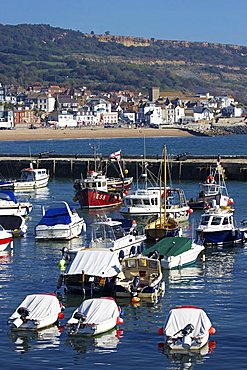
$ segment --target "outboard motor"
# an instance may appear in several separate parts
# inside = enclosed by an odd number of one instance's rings
[[[17,328],[19,328],[22,324],[27,322],[27,318],[29,314],[29,311],[24,307],[19,307],[17,311],[17,312],[20,316],[20,318],[16,318],[13,322],[13,325]]]
[[[121,262],[124,258],[125,254],[124,256],[124,251],[122,250],[120,250],[119,255],[119,261]]]
[[[135,278],[133,280],[131,291],[132,297],[136,297],[137,295],[137,290],[140,283],[140,278],[139,276],[135,276]]]
[[[183,336],[182,339],[182,345],[184,349],[189,350],[191,346],[192,342],[192,337],[190,335],[193,331],[194,330],[194,326],[192,324],[188,324],[183,328],[181,332]]]
[[[70,332],[71,335],[75,335],[78,331],[81,325],[86,319],[86,318],[82,313],[77,311],[76,313],[75,311],[74,318],[79,321],[78,322],[75,326],[73,326],[72,330]]]

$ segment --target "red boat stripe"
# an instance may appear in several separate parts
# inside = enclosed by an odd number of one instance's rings
[[[12,237],[8,237],[10,238],[0,239],[0,245],[8,243],[12,241]]]

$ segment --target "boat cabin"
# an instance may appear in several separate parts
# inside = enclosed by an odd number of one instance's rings
[[[205,229],[209,228],[211,229],[228,228],[233,226],[234,224],[233,217],[233,213],[231,212],[225,212],[223,213],[208,213],[204,213],[201,217],[199,228],[201,229]]]
[[[82,185],[83,188],[93,189],[107,192],[107,181],[106,176],[101,174],[94,171],[89,171],[86,178],[83,180]]]
[[[36,169],[28,168],[22,170],[21,173],[20,181],[23,182],[29,182],[38,180],[43,179],[47,177],[47,173],[46,169]]]
[[[129,258],[125,258],[122,262],[122,271],[119,276],[124,275],[124,280],[131,281],[137,276],[140,278],[140,285],[149,285],[156,279],[160,276],[161,272],[161,268],[160,261],[156,259],[152,259],[145,257],[133,257]]]
[[[113,247],[115,241],[122,238],[126,236],[126,232],[122,226],[122,223],[118,221],[113,221],[111,219],[104,221],[100,222],[96,222],[91,225],[91,246],[95,246],[94,247],[100,243],[104,248],[109,248]]]

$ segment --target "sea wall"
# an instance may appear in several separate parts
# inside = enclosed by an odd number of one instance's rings
[[[66,156],[46,158],[29,157],[5,156],[0,158],[0,177],[3,179],[10,179],[19,177],[22,169],[29,166],[32,161],[34,167],[45,168],[49,171],[51,177],[58,178],[64,177],[74,179],[86,176],[87,169],[95,169],[94,159],[90,156],[77,157],[73,156]],[[217,156],[206,157],[204,156],[186,156],[180,160],[176,157],[171,159],[167,165],[167,169],[170,173],[173,180],[196,180],[194,181],[205,180],[210,171],[210,168],[216,164]],[[157,156],[146,158],[144,162],[143,156],[124,158],[122,162],[124,168],[128,170],[128,176],[133,176],[135,180],[143,171],[145,162],[148,162],[148,168],[153,174],[157,176],[161,168],[163,171],[163,159]],[[222,156],[221,161],[225,171],[225,175],[228,180],[247,181],[247,156]],[[107,170],[108,176],[117,176],[117,169],[116,162],[110,164],[107,158],[102,157],[98,160],[98,164],[104,172],[107,166]]]

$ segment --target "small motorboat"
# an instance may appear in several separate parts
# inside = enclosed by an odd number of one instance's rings
[[[49,179],[49,175],[46,169],[42,168],[38,168],[34,169],[33,167],[33,163],[30,163],[30,167],[22,169],[20,179],[16,180],[6,181],[1,181],[0,184],[0,188],[3,189],[9,189],[17,191],[18,190],[31,190],[47,186]]]
[[[82,230],[85,232],[86,230],[86,224],[83,218],[84,217],[80,217],[75,209],[71,209],[67,202],[60,202],[63,204],[58,208],[50,208],[45,211],[43,209],[43,216],[35,228],[35,236],[36,240],[54,239],[59,240],[68,240],[77,237],[81,234]]]
[[[117,276],[115,287],[115,296],[125,298],[131,298],[132,302],[136,302],[142,299],[150,299],[153,303],[157,301],[158,297],[163,295],[165,289],[165,285],[162,274],[160,262],[158,259],[154,259],[146,257],[141,255],[134,257],[124,258],[121,264],[121,272]]]
[[[15,237],[24,236],[27,230],[27,226],[26,223],[25,218],[20,215],[0,215],[0,224],[6,231],[10,233]]]
[[[208,343],[210,333],[211,334],[215,334],[215,329],[212,324],[209,318],[203,309],[195,306],[178,306],[170,311],[165,321],[163,328],[159,328],[159,334],[165,336],[165,345],[170,349],[177,352],[182,353],[189,352],[198,351]]]
[[[146,239],[145,231],[143,227],[139,227],[134,220],[120,219],[116,219],[101,217],[91,224],[91,239],[89,247],[98,248],[106,248],[110,250],[119,253],[123,256],[139,254],[143,249],[143,243]]]
[[[162,239],[154,245],[144,250],[143,254],[150,257],[156,253],[158,258],[160,259],[161,264],[164,269],[168,269],[181,268],[193,264],[196,260],[199,255],[205,248],[202,243],[197,242],[188,237],[169,237]]]
[[[199,225],[195,229],[198,239],[202,241],[205,246],[215,245],[218,246],[232,246],[236,244],[242,244],[245,242],[247,235],[247,226],[237,227],[234,220],[234,212],[231,208],[227,207],[222,207],[216,206],[215,208],[211,208],[207,210],[202,214]]]
[[[9,246],[13,239],[12,238],[12,234],[8,232],[0,225],[0,252],[5,251],[5,249]]]
[[[17,215],[26,216],[31,212],[32,208],[32,204],[29,202],[18,202],[13,192],[9,190],[0,190],[0,215]]]
[[[80,306],[74,311],[71,317],[68,321],[66,325],[69,331],[70,335],[80,334],[89,335],[97,335],[108,331],[112,329],[118,325],[123,323],[123,319],[120,317],[121,311],[120,307],[116,304],[115,300],[111,297],[104,297],[102,298],[96,298],[88,299],[84,300]]]
[[[80,292],[80,294],[93,296],[96,295],[112,295],[114,290],[115,279],[121,268],[118,254],[107,249],[101,248],[86,248],[78,251],[76,254],[70,265],[63,271],[59,277],[57,285],[57,289],[60,289],[63,283],[68,291]],[[63,258],[60,262],[65,260]]]
[[[62,306],[59,301],[55,294],[51,293],[47,293],[43,294],[32,294],[27,296],[23,301],[17,308],[15,312],[9,317],[8,324],[11,330],[38,330],[52,325],[58,322],[59,320],[64,318],[64,314],[62,312]]]

